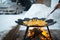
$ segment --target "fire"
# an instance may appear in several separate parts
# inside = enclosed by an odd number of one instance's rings
[[[36,34],[36,36],[39,36],[40,40],[51,40],[51,39],[47,31],[42,28],[33,28],[35,29],[39,31],[39,30],[43,32],[38,35]],[[31,30],[29,30],[27,36],[27,37],[31,37],[32,39],[35,39],[31,36],[33,36],[35,33],[33,29]]]
[[[42,28],[38,28],[43,31],[42,34],[47,37],[49,36],[48,32]]]
[[[30,30],[28,32],[28,36],[27,34],[28,37],[35,34],[34,33],[34,32]]]

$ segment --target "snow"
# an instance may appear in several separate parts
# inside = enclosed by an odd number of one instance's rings
[[[43,4],[33,4],[29,10],[25,15],[24,18],[31,18],[35,17],[42,18],[46,18],[49,13],[51,12],[51,8],[46,6]]]
[[[8,30],[12,29],[12,26],[16,26],[18,24],[14,22],[17,21],[17,19],[21,19],[19,18],[23,16],[19,15],[0,15],[0,31]]]

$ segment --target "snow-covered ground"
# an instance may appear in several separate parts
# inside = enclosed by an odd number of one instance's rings
[[[12,27],[13,26],[17,25],[15,22],[16,20],[22,18],[25,14],[25,13],[22,15],[23,14],[19,15],[0,15],[0,31],[6,30],[10,30]]]

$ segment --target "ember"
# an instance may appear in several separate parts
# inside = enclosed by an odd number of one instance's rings
[[[33,29],[28,31],[27,38],[33,40],[51,40],[47,31],[42,28],[35,28]]]

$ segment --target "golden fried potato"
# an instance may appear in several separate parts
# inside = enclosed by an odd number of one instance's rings
[[[34,19],[33,20],[25,21],[23,23],[28,26],[46,26],[47,24],[48,23],[42,20],[38,20]]]
[[[36,24],[37,22],[37,25],[42,26],[46,26],[47,24],[48,23],[42,20],[37,20]]]

